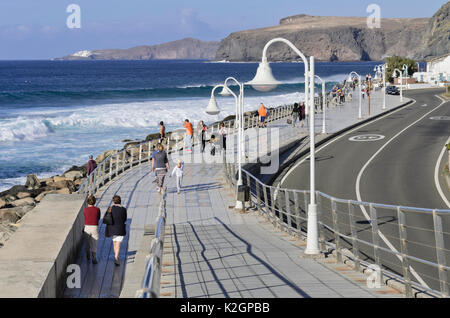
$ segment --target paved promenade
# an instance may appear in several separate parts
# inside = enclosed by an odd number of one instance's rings
[[[168,237],[163,261],[166,265],[162,280],[162,295],[169,297],[371,297],[402,296],[386,286],[379,290],[367,289],[364,274],[355,273],[343,264],[333,264],[332,260],[316,261],[300,257],[305,246],[301,241],[291,240],[286,234],[278,232],[255,212],[240,214],[228,208],[236,203],[233,192],[225,182],[221,165],[186,164],[182,193],[177,195],[175,187],[175,178],[166,178],[167,193]],[[105,226],[101,223],[98,250],[98,265],[87,263],[84,247],[76,262],[81,266],[82,284],[81,289],[67,289],[64,297],[133,297],[139,286],[143,270],[137,262],[140,251],[148,251],[150,246],[144,235],[146,227],[155,223],[160,199],[149,164],[145,164],[134,168],[119,177],[98,193],[98,205],[104,214],[114,194],[121,195],[123,204],[128,210],[127,235],[122,244],[120,268],[115,266],[111,239],[104,237]],[[327,112],[329,131],[338,130],[355,122],[354,111],[357,100]],[[282,121],[271,124],[280,128],[280,139],[291,141],[306,134],[306,129],[294,129]],[[393,97],[389,105],[398,104],[398,97]],[[373,114],[377,112],[376,102],[373,102]],[[321,125],[320,114],[318,114],[317,127]]]

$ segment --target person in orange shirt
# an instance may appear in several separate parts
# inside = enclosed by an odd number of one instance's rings
[[[186,127],[186,136],[185,140],[186,144],[186,151],[191,152],[192,152],[192,147],[191,142],[192,144],[193,128],[192,123],[190,123],[188,119],[185,119],[183,126],[185,129]]]
[[[261,105],[259,109],[258,108],[258,113],[260,118],[259,125],[261,127],[266,127],[266,125],[265,120],[267,115],[267,111],[264,104],[263,103],[259,104]]]

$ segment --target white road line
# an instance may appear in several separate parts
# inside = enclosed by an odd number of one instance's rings
[[[360,129],[368,125],[376,122],[399,111],[409,107],[415,104],[417,102],[413,99],[410,99],[414,101],[411,104],[394,111],[384,115],[372,121],[370,121],[347,132],[339,136],[332,140],[327,142],[323,145],[321,147],[317,148],[315,152],[316,154],[331,144],[352,133],[355,131]],[[282,179],[280,182],[281,186],[282,185],[290,174],[299,166],[304,162],[310,158],[310,155],[300,161],[291,168]]]
[[[440,164],[444,155],[447,150],[446,150],[445,146],[444,146],[438,158],[435,168],[435,172],[434,177],[435,183],[437,190],[440,195],[442,199],[448,207],[449,209],[450,207],[450,203],[449,201],[443,192],[439,181],[439,170]],[[446,144],[450,143],[450,136],[447,140]]]
[[[379,153],[389,144],[395,139],[408,129],[416,124],[426,117],[431,113],[443,105],[446,102],[443,102],[432,110],[428,112],[417,120],[403,129],[395,135],[388,141],[382,146],[379,149],[366,163],[360,171],[357,178],[356,183],[356,193],[358,201],[363,201],[360,192],[360,181],[363,174],[365,170],[368,166]],[[398,251],[383,234],[378,230],[379,235],[389,248],[393,251],[398,253]],[[410,265],[410,270],[413,275],[419,282],[421,284],[427,287],[429,287],[411,266]],[[360,207],[366,219],[370,221],[370,218],[364,206],[360,205]],[[396,256],[401,260],[401,256],[397,255]]]

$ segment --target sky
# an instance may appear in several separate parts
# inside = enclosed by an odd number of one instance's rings
[[[82,50],[88,50],[112,48],[127,48],[140,45],[152,45],[189,37],[210,41],[219,41],[233,32],[249,29],[277,25],[281,18],[298,14],[306,14],[320,16],[369,16],[366,10],[369,4],[378,4],[381,9],[381,17],[391,18],[418,17],[430,17],[447,1],[439,0],[420,1],[416,0],[373,0],[369,1],[359,0],[317,0],[313,1],[295,0],[162,0],[0,0],[0,60],[47,59],[64,56]],[[66,21],[72,13],[65,10],[72,4],[80,6],[80,28],[68,28]]]

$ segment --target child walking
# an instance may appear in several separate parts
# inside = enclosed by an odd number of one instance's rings
[[[183,162],[179,159],[178,158],[177,164],[174,168],[171,174],[171,176],[176,175],[177,192],[179,195],[181,190],[182,184],[182,180],[184,172],[184,167]]]

